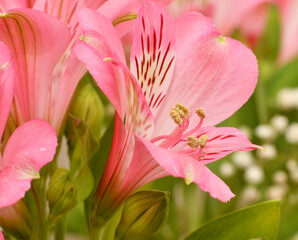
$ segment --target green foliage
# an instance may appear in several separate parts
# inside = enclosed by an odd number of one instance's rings
[[[296,58],[281,68],[276,71],[270,79],[266,87],[267,89],[267,96],[271,101],[276,97],[278,92],[283,88],[290,87],[288,88],[297,87],[298,85],[298,58]]]
[[[89,212],[93,195],[96,190],[97,186],[99,182],[105,166],[109,155],[110,150],[113,137],[114,128],[114,124],[111,124],[101,139],[100,143],[100,147],[99,149],[88,162],[89,169],[91,170],[94,180],[94,187],[92,192],[89,196],[85,201],[85,214],[88,220],[89,218]]]
[[[256,56],[257,55],[258,59],[265,59],[270,61],[274,61],[277,57],[279,51],[280,39],[280,18],[278,10],[279,9],[275,6],[271,6],[267,22],[264,33],[260,42],[255,52]]]
[[[55,171],[50,180],[49,184],[49,188],[46,195],[48,202],[49,202],[50,212],[48,219],[50,224],[52,224],[64,215],[71,209],[75,206],[76,203],[77,191],[76,187],[72,179],[68,170],[63,168],[60,168]]]
[[[201,239],[208,240],[227,240],[234,239],[249,240],[254,238],[258,238],[262,237],[268,240],[272,240],[276,239],[278,229],[280,214],[280,202],[281,201],[277,200],[260,203],[234,212],[217,218],[205,224],[198,229],[193,233],[188,236],[185,240],[197,240]]]

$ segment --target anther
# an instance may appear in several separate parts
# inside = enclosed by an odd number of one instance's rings
[[[187,139],[187,145],[194,149],[197,149],[200,144],[200,142],[198,138],[194,136],[189,136]]]
[[[201,135],[198,139],[200,148],[205,148],[207,144],[208,138],[208,136],[203,134],[204,135]]]
[[[205,112],[203,108],[200,108],[196,109],[195,113],[202,119],[206,118],[205,117]]]
[[[187,107],[184,105],[179,103],[175,105],[175,109],[176,108],[180,110],[184,113],[184,114],[186,118],[189,114],[189,111]]]
[[[171,117],[177,125],[181,125],[183,122],[183,121],[180,115],[176,109],[174,108],[172,108],[170,112],[170,115]]]

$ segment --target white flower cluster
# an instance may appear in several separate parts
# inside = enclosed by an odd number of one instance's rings
[[[298,109],[298,88],[283,88],[278,92],[277,99],[277,104],[281,109],[286,110],[290,110],[295,108]]]

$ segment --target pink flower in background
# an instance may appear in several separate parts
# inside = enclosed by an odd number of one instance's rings
[[[189,0],[185,0],[183,1],[174,1],[169,7],[170,12],[174,15],[177,16],[187,11],[196,11],[200,12],[209,17],[212,18],[217,28],[221,34],[226,35],[231,35],[234,31],[239,30],[243,34],[245,39],[253,48],[262,35],[264,30],[267,19],[269,3],[273,0],[252,0],[248,1],[238,0],[209,0],[205,1]]]
[[[216,128],[212,126],[222,121],[231,115],[248,100],[256,85],[258,73],[256,60],[252,52],[239,42],[220,36],[210,20],[198,13],[185,14],[172,22],[163,5],[155,2],[145,1],[138,13],[138,17],[131,54],[131,73],[126,66],[124,55],[120,41],[109,20],[95,12],[87,9],[80,12],[79,19],[84,31],[83,41],[75,49],[80,60],[84,62],[99,86],[115,106],[116,114],[113,144],[104,174],[98,187],[93,208],[98,212],[107,210],[112,212],[135,190],[142,185],[155,179],[168,175],[185,178],[187,183],[196,182],[204,191],[208,191],[210,195],[223,201],[227,201],[234,196],[227,185],[211,172],[205,165],[237,150],[249,151],[258,147],[250,143],[246,136],[235,128]]]
[[[17,128],[11,136],[5,146],[3,157],[0,152],[0,208],[2,208],[13,204],[23,197],[25,193],[30,187],[31,180],[39,177],[38,173],[41,167],[51,161],[54,156],[57,143],[57,139],[53,128],[46,122],[42,120],[32,120]],[[0,99],[0,107],[1,111],[0,124],[0,139],[1,139],[11,105],[13,94],[14,72],[12,60],[11,60],[8,48],[1,42],[0,43]]]
[[[285,63],[290,60],[298,56],[298,47],[296,39],[298,38],[298,16],[297,12],[298,6],[298,1],[296,0],[275,0],[277,5],[279,9],[281,21],[281,40],[279,54],[279,59],[278,59],[280,63]]]

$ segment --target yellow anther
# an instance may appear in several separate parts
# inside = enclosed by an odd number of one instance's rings
[[[175,105],[175,109],[176,108],[180,110],[184,113],[184,114],[186,118],[189,114],[189,111],[187,107],[184,105],[179,103]]]
[[[171,117],[177,125],[181,125],[183,122],[183,121],[180,115],[175,108],[172,108],[170,112],[170,115]]]
[[[204,119],[205,117],[205,112],[203,108],[198,108],[197,110],[196,108],[196,113],[200,118]]]
[[[194,136],[189,136],[187,139],[187,145],[194,149],[198,148],[198,147],[200,144],[200,142],[198,138]]]
[[[198,139],[200,148],[205,148],[207,144],[208,138],[208,136],[206,135],[201,135]]]

